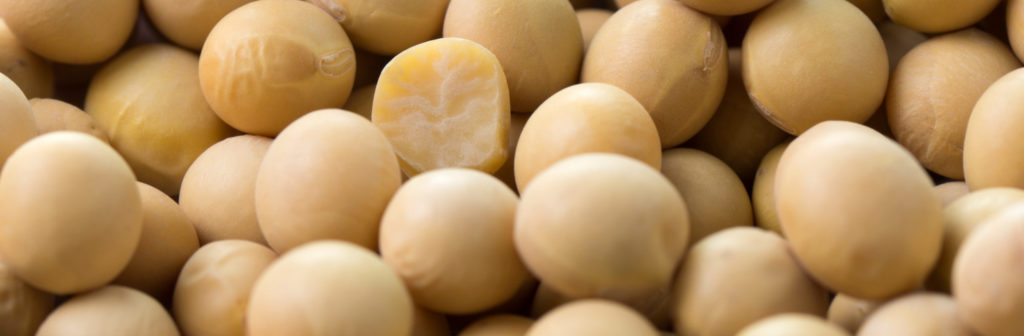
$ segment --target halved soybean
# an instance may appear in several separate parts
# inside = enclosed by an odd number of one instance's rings
[[[372,104],[372,121],[387,137],[394,148],[404,173],[409,176],[440,168],[470,168],[492,173],[501,167],[508,155],[508,132],[510,121],[509,92],[505,75],[497,57],[480,44],[462,38],[442,38],[417,45],[402,52],[389,62],[378,81]]]

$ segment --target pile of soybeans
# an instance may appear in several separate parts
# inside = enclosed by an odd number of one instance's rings
[[[1024,0],[0,0],[0,336],[86,336],[305,336],[603,336],[1024,336]]]

